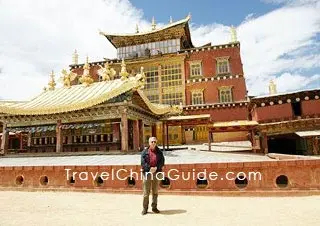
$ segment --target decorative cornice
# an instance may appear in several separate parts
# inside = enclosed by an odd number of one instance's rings
[[[224,108],[241,107],[245,107],[250,103],[246,101],[241,101],[243,102],[239,102],[223,103],[215,103],[209,104],[193,105],[189,105],[183,106],[183,110],[185,111],[190,110],[202,110],[211,109],[218,108],[216,109]]]
[[[244,76],[242,75],[215,75],[217,76],[207,77],[195,78],[191,79],[187,79],[186,82],[187,84],[194,83],[204,82],[215,81],[231,79],[236,79],[241,78]]]
[[[206,47],[199,47],[187,49],[181,50],[177,52],[179,53],[190,53],[202,51],[208,51],[224,49],[229,48],[240,48],[240,42],[234,42],[236,43],[231,43],[218,45]]]

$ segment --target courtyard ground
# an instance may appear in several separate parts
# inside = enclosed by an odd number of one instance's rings
[[[121,225],[150,225],[154,226],[161,225],[261,225],[320,225],[320,196],[288,197],[239,197],[185,196],[159,195],[159,208],[162,212],[159,214],[154,214],[150,212],[144,216],[140,214],[142,206],[142,195],[122,194],[67,192],[33,192],[11,191],[0,191],[0,226],[24,225],[33,226],[42,225],[65,226],[110,225],[114,226]]]

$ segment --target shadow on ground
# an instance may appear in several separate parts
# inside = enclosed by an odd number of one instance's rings
[[[173,209],[169,210],[162,210],[160,213],[160,214],[165,215],[172,215],[185,213],[187,212],[186,210],[178,209]]]

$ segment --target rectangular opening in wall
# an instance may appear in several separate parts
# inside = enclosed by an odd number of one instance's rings
[[[301,102],[293,102],[295,103],[291,103],[292,108],[294,116],[301,116]]]

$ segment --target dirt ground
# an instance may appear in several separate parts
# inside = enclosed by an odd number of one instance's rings
[[[150,225],[154,226],[161,225],[261,225],[320,225],[320,196],[292,197],[233,197],[187,196],[159,195],[159,207],[161,214],[154,214],[150,212],[144,216],[141,215],[142,205],[142,196],[130,194],[87,193],[73,192],[34,192],[0,191],[0,226],[23,225],[33,226],[42,225],[51,225],[56,226],[67,225],[69,226],[74,225],[79,226],[86,225]]]

